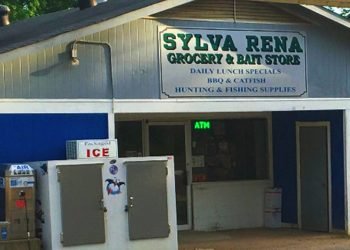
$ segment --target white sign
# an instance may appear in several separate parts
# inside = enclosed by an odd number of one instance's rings
[[[93,158],[113,157],[117,157],[117,141],[115,140],[90,140],[86,141],[77,141],[78,152],[77,157],[78,159]]]
[[[10,175],[33,175],[34,170],[29,165],[25,164],[18,164],[14,165],[11,165],[9,169]]]
[[[163,97],[221,97],[242,96],[247,97],[252,96],[256,97],[271,96],[302,96],[307,92],[306,73],[306,56],[305,35],[299,32],[234,30],[178,28],[164,27],[159,29],[160,49],[161,89]]]

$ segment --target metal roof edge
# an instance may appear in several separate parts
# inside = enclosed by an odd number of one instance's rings
[[[38,51],[40,49],[69,42],[100,31],[108,29],[113,27],[119,25],[160,12],[188,3],[195,1],[193,0],[165,0],[160,2],[111,18],[94,24],[79,28],[39,41],[1,53],[0,62],[11,60],[13,58]],[[350,21],[347,20],[320,7],[310,5],[300,4],[300,6],[326,18],[350,29]]]
[[[313,12],[326,18],[343,26],[347,28],[350,28],[350,20],[348,20],[338,15],[327,10],[322,7],[311,5],[306,5],[303,4],[299,5]]]
[[[160,2],[117,16],[106,20],[69,31],[49,38],[44,40],[39,41],[20,47],[15,48],[11,50],[0,53],[0,62],[8,61],[14,58],[27,54],[32,53],[41,49],[73,41],[88,35],[120,25],[141,18],[175,7],[194,1],[195,0],[165,0]]]

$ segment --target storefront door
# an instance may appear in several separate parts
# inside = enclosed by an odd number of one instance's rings
[[[330,164],[329,145],[329,124],[326,122],[308,122],[310,123],[297,122],[297,147],[298,169],[298,176],[299,180],[298,184],[299,202],[299,226],[301,229],[315,231],[329,231],[331,222],[330,210],[329,206],[330,202],[330,191],[329,187],[330,179],[330,172],[329,168]]]
[[[186,141],[187,135],[185,123],[150,123],[147,127],[148,136],[145,137],[148,141],[146,149],[146,155],[153,156],[174,155],[175,171],[176,203],[177,208],[177,222],[179,230],[191,229],[191,210],[189,194],[190,196],[190,178],[188,169],[189,163],[188,161],[189,157],[188,149]]]

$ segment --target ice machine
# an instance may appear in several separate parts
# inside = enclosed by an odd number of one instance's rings
[[[73,249],[86,250],[111,250],[118,249],[127,250],[131,249],[174,250],[178,249],[177,239],[176,211],[173,156],[163,157],[84,159],[76,160],[53,161],[33,163],[29,164],[37,171],[38,200],[41,207],[37,207],[37,212],[40,216],[37,227],[41,228],[43,245],[45,250]]]

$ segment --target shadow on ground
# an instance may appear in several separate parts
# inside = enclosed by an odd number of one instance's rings
[[[293,229],[239,229],[241,230],[236,230],[213,232],[205,232],[183,231],[179,231],[179,250],[224,250],[239,249],[260,250],[291,249],[305,249],[324,250],[328,249],[341,250],[350,250],[350,238],[343,233],[328,233],[310,232]]]

